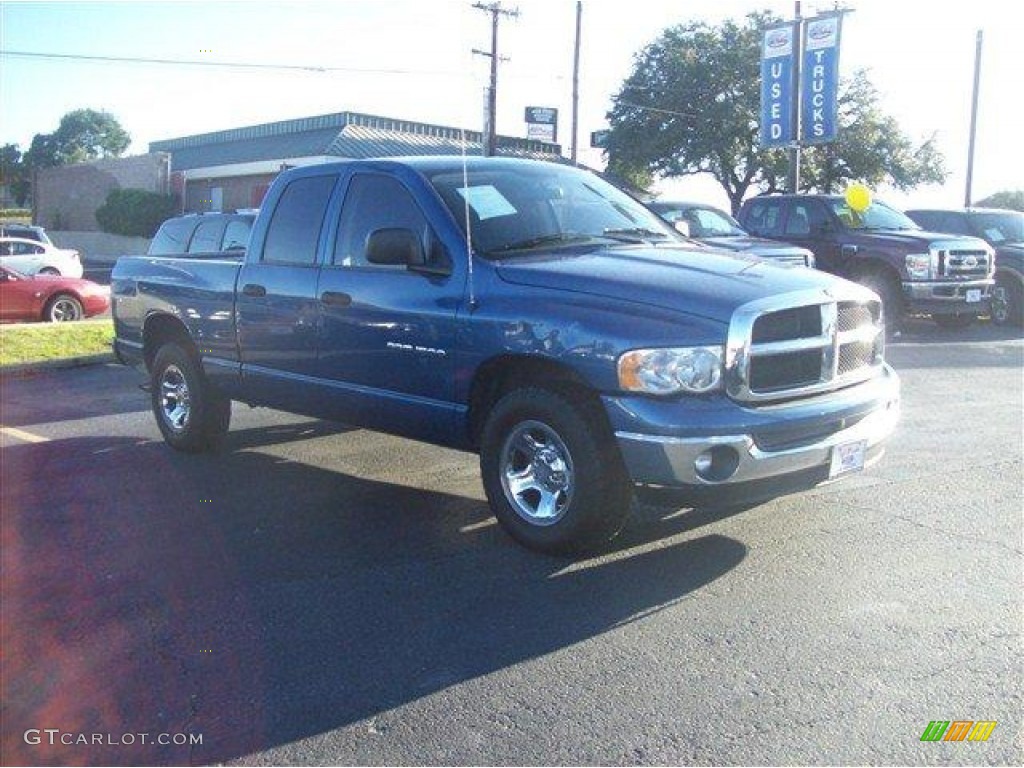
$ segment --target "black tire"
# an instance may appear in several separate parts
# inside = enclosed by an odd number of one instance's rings
[[[881,298],[883,317],[887,334],[892,334],[900,330],[904,321],[905,309],[901,287],[896,277],[879,270],[872,270],[858,275],[856,281],[862,285],[874,291]]]
[[[947,314],[945,315],[933,315],[931,319],[942,328],[950,330],[957,330],[966,328],[973,324],[976,319],[976,315],[972,314]]]
[[[514,390],[500,399],[489,414],[482,433],[480,459],[483,484],[492,509],[507,532],[526,547],[555,555],[589,551],[609,541],[620,531],[630,507],[632,488],[612,435],[597,404],[575,394],[536,386]]]
[[[1024,325],[1024,283],[1010,275],[997,274],[993,293],[991,317],[994,324],[999,325],[1010,325],[1019,327]]]
[[[207,380],[195,355],[174,343],[168,343],[158,350],[151,369],[151,394],[152,408],[159,428],[166,442],[177,450],[193,453],[213,450],[227,432],[230,422],[230,400],[214,389]]]
[[[52,297],[47,303],[43,312],[43,320],[49,322],[67,322],[79,320],[84,317],[84,311],[81,303],[75,296],[68,294],[59,294]]]
[[[56,276],[60,276],[61,274],[59,270],[53,267],[45,267],[39,270],[38,274],[43,275]]]

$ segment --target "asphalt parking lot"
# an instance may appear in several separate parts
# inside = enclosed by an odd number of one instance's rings
[[[954,334],[918,322],[891,345],[888,355],[903,379],[903,421],[882,464],[844,482],[742,508],[638,509],[623,535],[608,553],[578,561],[535,555],[516,546],[499,530],[484,501],[475,456],[235,404],[232,432],[219,454],[186,457],[160,443],[138,372],[112,365],[3,378],[0,398],[2,491],[2,755],[3,764],[972,764],[1024,764],[1022,534],[1024,341],[989,325]],[[997,721],[987,742],[923,742],[921,733],[933,721]]]

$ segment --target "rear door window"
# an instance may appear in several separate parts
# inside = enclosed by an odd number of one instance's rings
[[[782,236],[782,201],[777,199],[757,199],[750,202],[747,210],[747,214],[743,223],[745,227],[750,233],[767,236]]]
[[[315,263],[318,244],[326,210],[336,179],[335,174],[300,178],[290,182],[278,200],[268,228],[262,256],[263,263],[311,265]]]

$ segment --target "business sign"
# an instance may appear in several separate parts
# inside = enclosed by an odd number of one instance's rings
[[[540,124],[557,125],[558,115],[558,109],[545,107],[525,107],[525,122],[532,124]]]
[[[837,136],[838,108],[838,65],[841,15],[814,17],[806,22],[801,73],[801,101],[802,109],[801,130],[803,142],[811,144],[834,141]]]
[[[794,91],[793,86],[794,52],[794,24],[766,28],[763,37],[761,67],[761,103],[760,142],[762,147],[768,148],[788,145],[795,139],[792,119]]]

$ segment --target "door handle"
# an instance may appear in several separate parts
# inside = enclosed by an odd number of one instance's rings
[[[326,291],[321,294],[321,301],[325,304],[342,307],[350,306],[352,302],[352,298],[349,294],[341,292]]]
[[[254,297],[265,297],[267,292],[265,286],[254,284],[247,284],[243,286],[242,292],[245,296]]]

